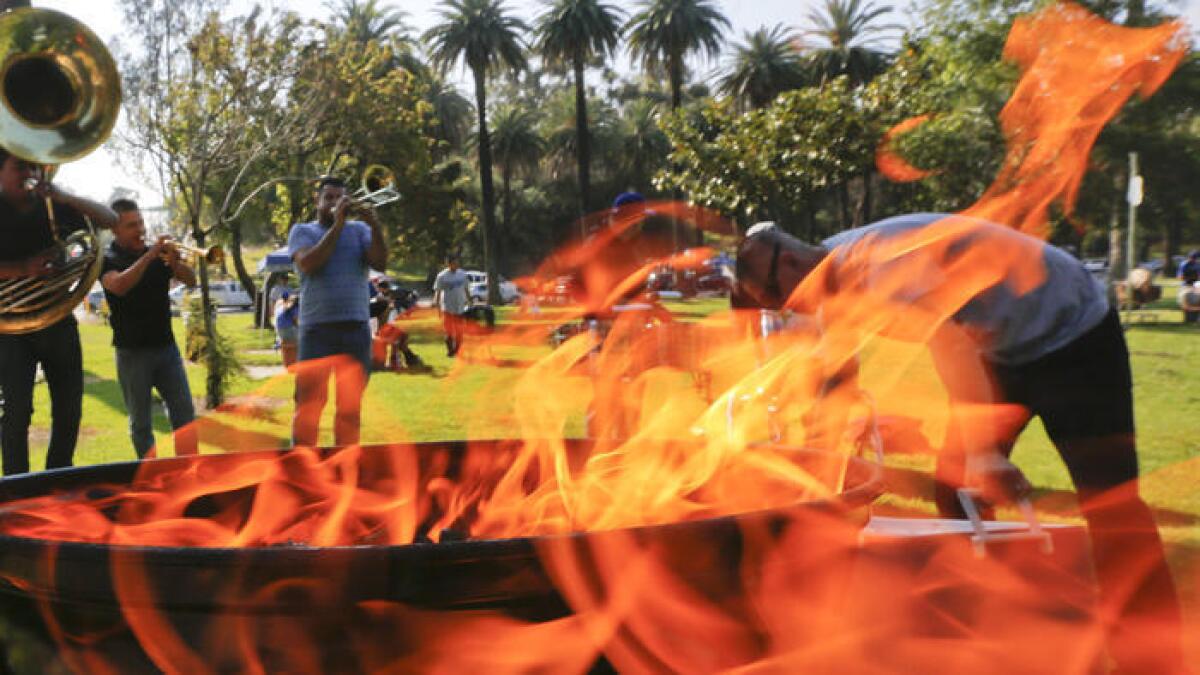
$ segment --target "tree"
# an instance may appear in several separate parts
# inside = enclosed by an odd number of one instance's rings
[[[642,0],[642,10],[632,17],[626,27],[631,55],[648,72],[665,71],[670,84],[672,111],[681,106],[686,56],[699,51],[710,57],[720,52],[723,31],[730,27],[730,21],[707,0]]]
[[[381,5],[375,0],[341,0],[336,3],[331,0],[324,5],[333,12],[333,23],[352,39],[364,43],[371,41],[382,42],[387,39],[394,38],[401,42],[408,42],[406,22],[406,13],[386,5]]]
[[[433,136],[442,144],[438,150],[439,156],[444,156],[454,150],[461,150],[466,144],[469,134],[470,120],[473,114],[472,104],[454,86],[438,74],[431,72],[426,80],[427,91],[426,97],[433,109],[432,117],[438,123]]]
[[[855,86],[863,84],[884,70],[888,64],[885,53],[875,47],[889,31],[900,29],[894,24],[881,25],[876,21],[893,10],[890,6],[875,6],[872,0],[826,0],[821,8],[810,10],[807,16],[813,27],[804,33],[822,40],[825,46],[812,52],[809,56],[814,68],[826,79],[845,74]]]
[[[597,0],[550,0],[547,11],[539,18],[536,29],[537,37],[536,49],[551,67],[570,67],[574,77],[577,148],[577,163],[579,187],[579,214],[581,218],[589,211],[590,195],[590,171],[591,157],[588,126],[588,110],[584,67],[590,62],[598,59],[604,62],[615,50],[620,39],[622,12]]]
[[[736,45],[734,55],[720,82],[720,87],[724,94],[734,99],[743,108],[760,108],[771,102],[780,93],[803,86],[808,80],[804,61],[795,47],[796,35],[781,24],[769,29],[763,27],[752,33],[746,33],[742,44]]]
[[[764,219],[776,220],[789,230],[798,231],[803,220],[807,223],[806,231],[799,232],[812,240],[841,228],[823,227],[816,221],[813,206],[818,197],[847,183],[872,162],[874,148],[881,135],[872,110],[863,107],[857,91],[842,77],[818,87],[809,87],[782,93],[772,105],[740,114],[728,100],[712,103],[695,112],[679,111],[668,116],[663,125],[672,145],[670,168],[661,172],[655,181],[661,189],[683,188],[695,202],[750,221]],[[841,213],[832,219],[834,227],[849,222]]]
[[[622,169],[628,178],[624,185],[647,193],[651,187],[651,179],[660,167],[664,167],[664,161],[671,149],[671,144],[659,124],[660,104],[648,99],[638,99],[625,106],[622,112],[619,142],[625,165]]]
[[[143,51],[121,58],[128,127],[122,138],[125,156],[150,162],[159,175],[164,194],[172,195],[187,230],[201,248],[224,220],[222,212],[252,167],[275,148],[287,146],[320,115],[315,101],[280,114],[279,94],[288,90],[307,51],[303,24],[294,14],[274,15],[260,26],[257,8],[248,15],[228,22],[220,20],[217,3],[206,0],[124,0],[126,28],[140,39]],[[210,312],[206,266],[199,266],[206,343],[207,405],[213,409],[224,400],[225,355]],[[239,256],[233,256],[240,272],[245,273]]]
[[[503,70],[520,71],[527,66],[520,32],[529,30],[526,24],[508,14],[501,0],[446,0],[440,13],[442,22],[423,34],[433,62],[444,72],[462,60],[472,72],[476,100],[479,171],[481,186],[485,267],[488,277],[488,300],[493,304],[500,303],[495,246],[495,200],[492,173],[491,145],[487,122],[487,78]]]
[[[493,156],[500,170],[501,180],[501,221],[504,230],[511,232],[515,229],[512,217],[512,181],[518,171],[535,169],[544,149],[544,142],[537,129],[537,113],[526,108],[509,105],[498,108],[493,116],[494,127],[490,136]]]

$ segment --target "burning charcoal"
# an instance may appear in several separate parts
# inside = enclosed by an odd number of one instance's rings
[[[469,539],[469,534],[464,531],[448,528],[441,531],[439,538],[439,543],[448,543],[465,541]]]

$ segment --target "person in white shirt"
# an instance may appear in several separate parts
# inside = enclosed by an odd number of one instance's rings
[[[447,267],[438,274],[434,282],[434,303],[442,320],[448,357],[452,357],[456,355],[462,344],[464,315],[469,308],[468,281],[466,273],[459,268],[459,258],[455,255],[449,255],[446,261]]]

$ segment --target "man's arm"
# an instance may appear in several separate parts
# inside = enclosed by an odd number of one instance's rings
[[[374,208],[366,208],[362,213],[363,220],[368,224],[371,230],[371,242],[366,252],[365,258],[369,266],[379,272],[385,272],[386,270],[388,252],[387,251],[386,239]]]
[[[43,189],[38,193],[50,197],[53,202],[71,207],[87,216],[97,227],[110,228],[118,221],[118,215],[108,206],[92,200],[66,192],[52,183],[45,183]]]
[[[103,274],[101,278],[101,283],[104,289],[118,296],[124,296],[141,281],[149,266],[159,260],[163,250],[163,236],[144,252],[133,265],[122,271],[111,270]]]
[[[334,223],[314,246],[298,250],[294,255],[294,260],[299,271],[307,275],[313,274],[321,269],[325,265],[336,248],[337,243],[345,224],[346,212],[351,203],[350,197],[343,197],[335,209]]]

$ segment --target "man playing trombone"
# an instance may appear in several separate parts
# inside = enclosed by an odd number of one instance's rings
[[[111,204],[119,219],[112,228],[114,238],[105,253],[101,278],[110,311],[118,377],[130,421],[130,435],[138,458],[155,455],[155,442],[152,425],[152,389],[156,389],[163,400],[173,429],[176,456],[197,454],[197,435],[193,425],[194,407],[184,365],[172,332],[169,293],[170,280],[175,278],[191,288],[197,283],[194,271],[184,260],[179,245],[162,235],[148,246],[144,221],[136,203],[128,199],[118,199]]]
[[[33,394],[37,367],[41,365],[50,391],[52,422],[46,468],[71,466],[81,418],[83,390],[82,352],[77,324],[71,313],[52,324],[23,334],[0,334],[0,390],[3,400],[3,413],[0,417],[0,447],[2,451],[4,475],[23,473],[29,470],[28,433],[33,411]],[[86,228],[85,215],[98,225],[109,226],[117,219],[107,206],[65,192],[39,177],[37,165],[19,158],[0,147],[0,256],[0,279],[45,277],[53,273],[62,252],[57,244],[71,232]],[[53,209],[52,220],[45,204],[47,197]]]
[[[370,371],[372,338],[369,323],[368,266],[382,272],[386,268],[387,250],[384,234],[369,200],[357,202],[348,195],[343,181],[335,177],[324,177],[318,182],[316,197],[317,221],[294,224],[289,234],[288,249],[300,277],[302,301],[300,307],[298,364],[296,386],[296,409],[292,430],[294,446],[312,446],[317,445],[320,416],[326,402],[329,377],[336,369],[337,393],[334,437],[336,445],[353,445],[359,442],[361,401]],[[352,210],[361,215],[362,221],[349,219]]]

